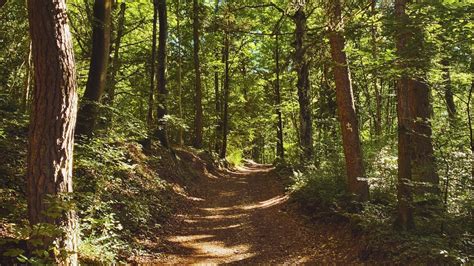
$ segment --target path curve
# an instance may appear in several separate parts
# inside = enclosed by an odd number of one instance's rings
[[[248,165],[233,171],[227,170],[217,175],[210,175],[191,198],[195,202],[193,207],[185,208],[178,216],[179,223],[175,224],[168,234],[164,237],[167,249],[155,263],[178,264],[264,264],[302,264],[314,262],[356,262],[351,254],[341,249],[341,242],[346,240],[333,237],[338,229],[330,225],[325,228],[316,228],[308,225],[288,207],[288,198],[282,181],[270,166],[254,165]]]

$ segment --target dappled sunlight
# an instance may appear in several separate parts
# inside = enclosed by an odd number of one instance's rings
[[[175,236],[168,238],[168,241],[181,245],[183,247],[193,250],[192,260],[192,264],[205,264],[221,262],[223,261],[229,263],[238,261],[249,258],[250,258],[256,254],[250,251],[251,249],[250,245],[245,244],[227,245],[223,241],[213,240],[217,237],[214,235],[190,235],[186,236]]]
[[[263,209],[275,206],[281,204],[285,202],[289,199],[289,195],[281,194],[283,195],[279,195],[267,200],[263,201],[261,201],[258,203],[257,204],[245,205],[241,207],[243,210],[262,209]]]

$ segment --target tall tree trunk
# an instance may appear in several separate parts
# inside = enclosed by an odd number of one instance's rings
[[[194,127],[194,137],[193,146],[196,148],[202,148],[203,134],[203,121],[202,98],[201,72],[199,57],[200,44],[199,35],[199,29],[200,25],[199,18],[199,4],[198,0],[193,0],[193,32],[194,54],[195,85],[194,106],[195,110]]]
[[[125,20],[126,3],[125,1],[120,4],[120,10],[118,16],[117,29],[117,33],[114,41],[114,45],[113,56],[112,60],[109,85],[107,93],[108,95],[107,100],[107,104],[112,105],[115,99],[115,93],[117,82],[117,74],[119,71],[121,66],[120,57],[120,53],[121,41],[124,34]]]
[[[158,5],[157,0],[154,0],[153,5],[153,15],[152,44],[151,51],[150,74],[150,84],[148,98],[147,126],[150,133],[153,132],[153,115],[154,105],[155,85],[156,69],[155,65],[156,61],[157,33],[158,9]]]
[[[281,103],[280,80],[280,48],[279,37],[280,33],[278,29],[275,33],[275,71],[276,75],[275,88],[275,99],[277,119],[277,145],[276,149],[277,151],[277,160],[282,161],[284,160],[283,132],[283,125],[282,118]]]
[[[157,106],[157,128],[156,135],[162,146],[169,148],[169,144],[168,140],[166,120],[167,110],[167,99],[168,95],[166,75],[166,70],[167,64],[166,55],[167,51],[166,50],[168,31],[167,13],[167,9],[166,0],[157,0],[158,13],[159,23],[159,30],[158,45],[157,58],[158,62],[157,75],[158,81],[157,88],[158,93]]]
[[[27,166],[27,183],[28,217],[31,225],[43,223],[62,229],[61,236],[32,236],[34,240],[41,240],[42,244],[36,247],[32,240],[31,247],[35,249],[43,249],[54,245],[61,250],[67,251],[65,258],[53,253],[56,263],[62,263],[66,265],[77,265],[77,222],[75,212],[69,209],[62,211],[60,216],[54,217],[47,215],[47,211],[52,207],[51,198],[59,202],[65,201],[65,193],[71,193],[73,189],[72,182],[74,131],[76,120],[77,103],[76,82],[72,39],[67,21],[66,4],[64,0],[28,0],[28,12],[33,55],[35,84],[30,126]]]
[[[221,150],[219,155],[221,159],[225,159],[227,152],[227,142],[229,121],[228,120],[228,110],[230,89],[229,88],[230,77],[229,70],[229,47],[230,45],[229,40],[229,36],[228,32],[225,32],[224,49],[225,74],[224,81],[224,88],[223,95],[224,93],[223,106],[222,129],[222,141]]]
[[[373,73],[373,85],[375,93],[376,110],[375,113],[375,135],[380,136],[382,132],[382,95],[378,86],[377,69],[375,66],[372,75]],[[375,23],[376,22],[372,22],[371,28],[372,50],[372,56],[375,62],[377,60],[377,41],[376,37],[377,33],[377,29]],[[372,0],[371,5],[371,12],[373,17],[373,21],[375,21],[375,17],[377,13],[376,8],[376,0]]]
[[[313,151],[312,122],[310,104],[309,67],[309,64],[306,58],[306,47],[304,47],[304,42],[306,35],[306,24],[307,18],[301,6],[293,17],[296,25],[295,34],[295,62],[298,79],[297,84],[298,96],[300,115],[300,138],[302,153],[302,162],[308,162],[312,159]]]
[[[214,80],[215,102],[216,121],[215,130],[215,144],[214,149],[216,153],[220,152],[221,143],[220,139],[221,140],[220,136],[222,135],[222,124],[221,122],[222,120],[220,95],[219,90],[219,76],[218,69],[219,68],[215,67],[214,72]],[[219,57],[217,52],[215,57]]]
[[[396,223],[402,229],[410,229],[414,227],[413,208],[413,193],[422,195],[426,192],[438,193],[439,178],[436,172],[431,135],[431,127],[429,121],[431,112],[430,99],[430,91],[427,84],[419,80],[419,77],[413,77],[410,69],[424,67],[419,65],[419,57],[422,53],[422,41],[414,36],[422,33],[416,26],[412,25],[409,17],[406,13],[407,0],[395,0],[395,12],[398,28],[396,35],[397,52],[400,60],[399,65],[401,72],[401,76],[397,83],[397,100],[398,134],[399,139],[398,148],[398,217]]]
[[[358,179],[366,176],[364,171],[362,150],[360,140],[358,122],[355,107],[349,69],[346,55],[344,51],[345,41],[341,32],[342,28],[341,5],[339,0],[331,0],[330,15],[331,20],[330,25],[329,38],[332,58],[335,64],[333,68],[336,87],[336,98],[339,118],[341,126],[346,167],[347,179],[346,183],[348,192],[357,195],[359,199],[364,201],[368,199],[369,191],[367,182],[358,180]]]
[[[78,114],[78,119],[76,133],[79,135],[84,135],[91,136],[96,125],[99,112],[99,105],[104,92],[106,82],[110,45],[110,36],[112,0],[96,0],[93,7],[94,17],[93,21],[92,52],[88,77],[85,93],[83,95],[81,107]]]
[[[27,54],[27,56],[26,60],[25,75],[24,84],[24,88],[22,96],[22,109],[25,113],[29,111],[29,104],[31,95],[31,83],[33,71],[32,70],[32,59],[33,61],[32,54],[32,45],[30,41],[28,56]]]
[[[441,63],[442,63],[443,67],[444,91],[445,100],[449,118],[452,125],[452,123],[456,118],[456,106],[454,102],[454,97],[452,89],[451,78],[449,66],[449,60],[447,59],[443,59]]]
[[[181,18],[180,14],[181,10],[180,5],[180,0],[178,0],[177,3],[176,14],[177,22],[177,37],[178,55],[177,66],[178,64],[177,74],[178,96],[178,104],[179,118],[183,120],[183,116],[182,85],[182,65],[181,42],[181,33],[180,22]],[[183,127],[179,127],[178,138],[179,144],[182,145],[184,144],[183,131]]]

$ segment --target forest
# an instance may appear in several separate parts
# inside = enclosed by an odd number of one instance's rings
[[[401,264],[468,265],[474,262],[474,4],[470,0],[66,0],[0,0],[0,265],[25,264],[39,265],[182,264],[294,265],[305,264]]]

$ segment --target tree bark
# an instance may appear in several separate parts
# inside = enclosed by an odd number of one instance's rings
[[[168,140],[166,120],[167,110],[167,101],[168,95],[166,75],[166,70],[167,64],[166,55],[168,31],[167,10],[166,0],[157,0],[157,4],[159,24],[159,30],[158,45],[157,58],[158,62],[157,73],[158,82],[157,87],[158,94],[157,105],[157,126],[156,135],[162,146],[169,149],[169,144]]]
[[[284,161],[283,130],[282,114],[281,107],[281,103],[280,80],[280,47],[279,36],[280,32],[278,30],[275,34],[275,71],[276,75],[275,88],[275,94],[277,121],[277,148],[276,146],[277,154],[277,160]]]
[[[441,63],[443,65],[444,93],[447,111],[448,111],[448,116],[450,120],[451,124],[455,121],[457,112],[455,103],[454,102],[454,97],[452,89],[451,78],[449,66],[449,60],[447,59],[443,59]]]
[[[178,67],[177,72],[178,97],[178,99],[179,118],[183,120],[183,103],[182,98],[183,100],[182,93],[182,65],[181,42],[181,31],[180,22],[181,18],[180,14],[181,10],[180,5],[180,0],[178,0],[177,3],[176,14],[177,22],[177,39],[178,53],[177,57],[178,57],[177,63]],[[182,125],[179,127],[178,138],[179,144],[182,145],[184,144],[183,129]]]
[[[155,68],[156,58],[157,36],[158,7],[157,0],[154,0],[153,5],[153,15],[152,44],[151,51],[150,74],[150,85],[148,99],[147,125],[149,132],[153,132],[153,116],[154,104],[155,86],[156,66]]]
[[[416,26],[412,25],[409,17],[406,13],[407,0],[395,0],[395,12],[398,28],[396,35],[396,42],[397,52],[400,61],[398,65],[402,75],[397,82],[397,94],[398,144],[398,214],[396,225],[400,228],[405,230],[414,228],[413,208],[413,193],[422,195],[426,192],[438,193],[439,178],[436,172],[431,135],[431,127],[429,121],[431,111],[429,86],[417,77],[412,77],[412,68],[420,68],[418,57],[422,54],[422,43],[414,34],[421,34]]]
[[[312,121],[310,105],[309,67],[309,64],[306,58],[306,49],[304,46],[304,42],[306,35],[306,24],[307,18],[305,12],[303,11],[303,7],[300,7],[294,16],[293,19],[296,25],[295,34],[295,65],[298,78],[297,85],[300,116],[300,145],[302,152],[302,162],[308,162],[312,159],[313,151],[312,125]]]
[[[47,212],[52,207],[51,199],[58,203],[64,202],[66,197],[73,189],[72,182],[74,131],[76,120],[77,103],[76,82],[72,39],[67,21],[66,4],[64,0],[29,0],[27,4],[33,55],[35,84],[30,125],[27,167],[27,185],[28,217],[31,225],[42,224],[49,224],[62,230],[61,235],[48,237],[42,236],[32,236],[32,240],[41,240],[42,244],[38,246],[32,243],[30,247],[34,249],[43,249],[54,245],[61,250],[68,251],[64,258],[56,254],[51,254],[57,264],[77,265],[77,245],[78,241],[76,216],[73,210],[67,209],[62,210],[60,216],[56,217],[47,216]]]
[[[121,65],[120,58],[120,53],[121,41],[124,34],[125,20],[126,2],[122,2],[120,5],[120,10],[118,16],[117,29],[117,33],[114,44],[113,57],[111,66],[110,83],[108,90],[107,104],[112,105],[115,99],[115,91],[117,83],[117,74],[120,69]]]
[[[193,32],[194,54],[195,85],[194,106],[195,107],[194,130],[194,137],[193,146],[196,148],[202,148],[203,134],[203,120],[202,97],[201,72],[199,56],[200,45],[199,34],[199,29],[200,25],[199,18],[199,4],[198,0],[193,0]]]
[[[230,47],[228,32],[225,32],[224,49],[224,60],[225,64],[224,83],[224,88],[223,95],[224,93],[223,106],[222,129],[222,142],[221,149],[219,157],[222,159],[226,159],[227,149],[228,125],[229,124],[228,117],[229,93],[230,95],[229,87],[230,83],[229,64],[229,45]]]
[[[375,135],[379,137],[382,132],[382,95],[378,86],[377,69],[375,66],[372,75],[373,73],[373,85],[375,93],[376,110],[375,113]],[[372,51],[372,56],[375,62],[377,60],[377,41],[376,37],[377,33],[377,29],[374,21],[371,26]],[[371,12],[374,20],[377,13],[376,8],[376,0],[372,0],[371,5]]]
[[[86,89],[83,96],[81,107],[78,114],[78,119],[76,133],[79,135],[91,136],[96,125],[99,112],[99,105],[104,92],[106,81],[110,47],[110,37],[112,0],[96,0],[93,9],[93,20],[92,25],[93,29],[92,44],[92,52]]]
[[[333,69],[336,87],[336,98],[339,118],[341,126],[346,167],[347,180],[346,183],[348,192],[357,195],[360,200],[364,201],[368,200],[369,192],[367,181],[362,181],[357,179],[365,177],[365,172],[363,162],[362,150],[360,140],[358,122],[355,107],[349,69],[346,55],[344,51],[345,41],[341,32],[342,28],[341,5],[339,0],[331,0],[330,12],[330,23],[329,38],[332,58],[335,64]]]

